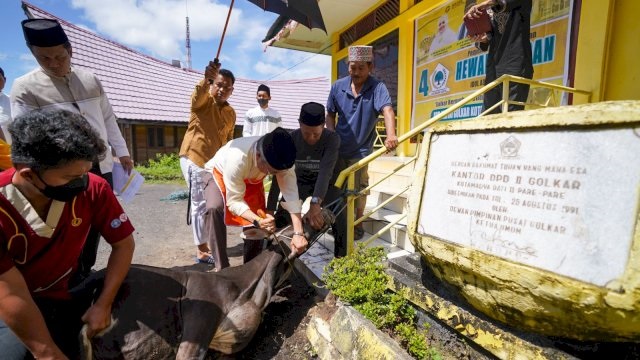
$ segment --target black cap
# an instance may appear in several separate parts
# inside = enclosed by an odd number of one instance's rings
[[[28,19],[22,21],[22,28],[27,45],[31,46],[46,47],[50,47],[62,45],[68,42],[68,39],[63,29],[57,20],[47,19]]]
[[[259,144],[261,147],[265,159],[271,167],[277,170],[283,170],[291,168],[294,164],[296,156],[296,147],[290,134],[285,129],[278,127],[271,132],[264,135],[262,137]]]
[[[5,75],[3,70],[0,66],[0,74],[4,79],[5,77]]]
[[[270,88],[266,85],[262,84],[258,86],[257,92],[264,91],[270,96]]]
[[[315,102],[310,102],[302,105],[299,120],[303,124],[309,126],[316,126],[324,124],[325,120],[325,109],[323,105]]]

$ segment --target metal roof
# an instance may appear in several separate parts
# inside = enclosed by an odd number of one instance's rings
[[[195,85],[203,77],[203,72],[176,67],[171,64],[144,54],[70,23],[24,1],[23,6],[36,18],[48,18],[57,19],[65,30],[73,48],[72,65],[91,70],[101,81],[118,119],[131,121],[187,123],[189,118],[191,94]],[[294,80],[283,80],[261,81],[236,78],[233,94],[228,102],[235,108],[237,115],[237,125],[242,125],[245,113],[249,109],[257,105],[256,97],[257,87],[263,83],[270,87],[272,98],[269,106],[281,112],[284,127],[291,129],[298,128],[298,117],[301,105],[310,101],[315,101],[325,105],[331,85],[329,78],[317,78]]]

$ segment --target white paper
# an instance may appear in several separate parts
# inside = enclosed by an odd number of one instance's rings
[[[130,175],[127,174],[120,163],[114,162],[112,173],[113,179],[114,190],[117,195],[119,195],[124,203],[129,203],[137,193],[144,181],[144,179],[140,173],[132,169]]]

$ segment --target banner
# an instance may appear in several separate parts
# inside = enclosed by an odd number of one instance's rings
[[[486,58],[487,54],[477,49],[467,37],[463,21],[465,9],[475,4],[476,0],[452,0],[415,20],[415,39],[414,78],[412,128],[438,114],[484,85]],[[533,0],[530,37],[534,70],[534,79],[553,83],[566,85],[568,66],[570,19],[571,0]],[[455,120],[476,117],[483,111],[482,95],[472,102],[459,109],[443,120]],[[537,98],[544,99],[550,95],[548,90],[539,88],[530,90],[529,99]]]

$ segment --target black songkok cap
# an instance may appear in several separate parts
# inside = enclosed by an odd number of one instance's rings
[[[264,91],[270,96],[270,88],[266,85],[262,84],[258,86],[257,92]]]
[[[283,170],[291,168],[294,164],[296,156],[296,148],[291,136],[287,131],[280,127],[278,127],[271,132],[266,134],[260,139],[261,143],[262,153],[270,166],[277,170]]]
[[[303,124],[309,126],[316,126],[324,124],[325,120],[325,109],[323,105],[315,102],[310,102],[302,105],[299,120]]]
[[[5,77],[5,75],[3,70],[0,66],[0,74],[4,79]]]
[[[68,42],[68,39],[63,29],[57,20],[47,19],[28,19],[22,21],[22,28],[27,45],[31,46],[46,47],[50,47],[62,45]]]

